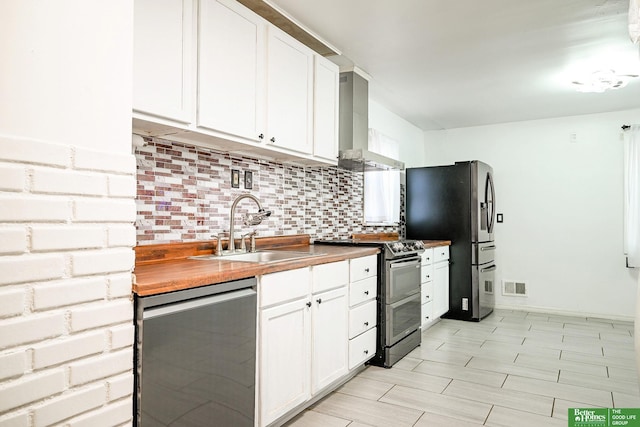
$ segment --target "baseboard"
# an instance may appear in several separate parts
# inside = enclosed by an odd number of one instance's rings
[[[525,306],[519,305],[514,305],[496,304],[494,308],[497,309],[503,310],[524,311],[537,313],[559,315],[565,316],[593,318],[618,321],[634,322],[635,318],[632,316],[625,316],[608,314],[577,312],[546,307]]]

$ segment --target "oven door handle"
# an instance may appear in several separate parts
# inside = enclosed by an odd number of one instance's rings
[[[420,268],[421,259],[419,258],[411,258],[411,259],[395,261],[390,261],[390,268],[394,269],[395,268],[404,268],[409,266],[410,268],[411,264],[415,264],[416,268]]]
[[[415,299],[416,301],[417,299],[420,304],[421,296],[419,289],[418,292],[411,295],[399,301],[397,301],[391,304],[388,306],[394,309],[410,301]]]

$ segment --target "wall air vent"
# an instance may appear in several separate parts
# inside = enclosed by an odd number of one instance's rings
[[[527,287],[526,282],[520,281],[503,281],[503,285],[502,294],[506,296],[527,296]]]

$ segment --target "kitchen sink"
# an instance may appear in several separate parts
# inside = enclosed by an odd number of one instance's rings
[[[275,250],[262,250],[264,251],[248,252],[222,256],[222,257],[214,255],[207,255],[191,257],[191,259],[206,260],[232,261],[236,262],[269,263],[277,262],[315,256],[324,255],[320,253],[299,252],[295,251]]]

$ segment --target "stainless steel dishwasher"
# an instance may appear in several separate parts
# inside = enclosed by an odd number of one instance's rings
[[[136,414],[137,426],[254,426],[255,405],[256,309],[256,279],[252,278],[153,296],[136,298]]]

